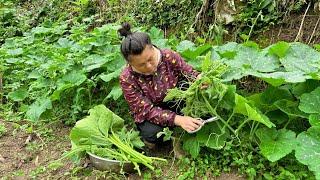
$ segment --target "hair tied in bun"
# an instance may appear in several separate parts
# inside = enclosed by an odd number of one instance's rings
[[[131,25],[128,23],[126,22],[122,24],[122,26],[118,31],[121,36],[126,37],[131,34],[132,34],[131,29]]]

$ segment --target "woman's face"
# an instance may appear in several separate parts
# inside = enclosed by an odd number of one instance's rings
[[[147,75],[154,74],[152,73],[156,72],[159,61],[159,54],[158,49],[155,48],[151,45],[147,45],[140,55],[130,55],[129,58],[129,63],[133,69],[135,71],[142,74]]]

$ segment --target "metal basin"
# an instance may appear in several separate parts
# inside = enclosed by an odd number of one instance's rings
[[[121,168],[124,170],[122,171],[129,173],[134,171],[134,165],[130,162],[124,162],[122,166],[121,161],[116,160],[112,160],[105,158],[100,157],[91,153],[87,152],[89,156],[91,162],[96,169],[103,171],[117,172],[118,174],[121,170]]]

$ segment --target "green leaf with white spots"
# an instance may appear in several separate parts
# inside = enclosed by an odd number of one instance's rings
[[[290,46],[289,43],[281,41],[269,47],[269,54],[279,56],[277,57],[281,58],[285,57]]]
[[[312,126],[316,126],[320,127],[320,114],[311,114],[309,117],[309,122],[311,125]]]
[[[299,108],[302,111],[306,113],[316,113],[320,114],[320,87],[319,87],[313,91],[309,93],[306,93],[301,96]]]
[[[309,73],[316,72],[320,69],[315,66],[320,62],[320,52],[318,52],[314,49],[310,47],[307,45],[300,43],[291,43],[288,51],[285,57],[284,57],[280,59],[281,63],[288,72],[303,72],[308,74]]]
[[[6,52],[10,55],[16,56],[19,55],[23,54],[23,49],[22,48],[18,48],[16,49],[9,50]]]
[[[295,150],[296,151],[295,155],[298,161],[305,165],[307,165],[309,169],[315,173],[316,179],[320,179],[320,127],[316,126],[314,127],[310,127],[307,132],[303,132],[298,135],[297,138],[297,146]]]
[[[176,47],[178,52],[182,52],[188,50],[188,49],[193,50],[195,48],[195,44],[192,42],[187,40],[183,40],[185,41],[182,41],[179,43],[177,47]]]

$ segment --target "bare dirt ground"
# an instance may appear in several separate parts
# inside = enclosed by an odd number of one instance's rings
[[[123,175],[95,170],[91,165],[89,160],[87,159],[83,161],[78,165],[74,164],[68,159],[64,160],[60,163],[55,163],[55,161],[62,157],[63,153],[71,149],[70,141],[68,137],[70,132],[71,128],[66,126],[59,122],[53,124],[38,131],[34,128],[32,132],[30,127],[23,123],[16,123],[10,122],[0,119],[0,123],[6,127],[7,131],[5,135],[0,138],[0,179],[72,179],[72,178],[79,179],[176,179],[179,169],[176,162],[179,162],[174,159],[170,149],[166,148],[160,152],[153,154],[168,159],[168,164],[156,165],[156,173],[144,168],[142,170],[142,176],[140,176],[136,173]],[[245,178],[233,172],[231,173],[222,173],[220,177],[214,177],[209,171],[208,174],[207,179],[228,180],[241,180]],[[36,132],[42,132],[40,134]]]
[[[273,26],[268,30],[258,36],[256,40],[262,44],[266,46],[280,41],[292,42],[296,41],[311,45],[320,43],[320,12],[316,13],[310,10],[306,15],[302,14],[295,14],[287,15],[284,20],[282,24]]]
[[[68,136],[70,128],[61,125],[57,125],[53,128],[48,128],[41,132],[44,134],[28,133],[28,129],[24,129],[25,126],[16,123],[0,120],[0,123],[5,125],[7,131],[5,135],[0,138],[0,177],[7,179],[24,179],[38,177],[56,178],[57,179],[63,177],[64,173],[67,176],[72,166],[72,163],[68,161],[61,165],[56,165],[52,163],[55,160],[59,159],[64,152],[70,148],[70,143],[68,139]]]

